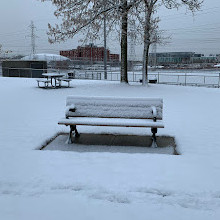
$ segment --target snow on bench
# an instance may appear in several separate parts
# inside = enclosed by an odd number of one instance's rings
[[[36,80],[38,84],[38,87],[40,87],[40,83],[44,83],[44,88],[47,88],[50,82],[50,80],[46,79],[38,79]]]
[[[57,80],[59,83],[60,88],[62,86],[62,82],[67,82],[68,83],[68,87],[70,87],[70,83],[72,80],[73,79],[63,78],[58,78]]]
[[[141,98],[109,97],[90,97],[72,96],[68,96],[66,102],[67,109],[66,110],[66,118],[61,119],[57,124],[63,125],[70,126],[70,131],[69,136],[67,142],[72,144],[73,140],[72,132],[76,133],[75,134],[75,138],[80,137],[76,127],[78,125],[101,126],[107,126],[130,127],[150,127],[153,134],[152,137],[152,146],[157,148],[156,139],[157,128],[164,128],[162,120],[163,100],[159,98]]]

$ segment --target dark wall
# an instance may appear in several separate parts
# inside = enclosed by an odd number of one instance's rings
[[[43,73],[47,72],[47,62],[45,61],[28,61],[18,60],[16,61],[8,60],[2,62],[2,75],[5,77],[16,77],[35,78],[41,78]]]

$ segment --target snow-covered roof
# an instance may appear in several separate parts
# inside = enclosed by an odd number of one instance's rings
[[[23,60],[41,60],[49,62],[52,61],[62,61],[69,60],[69,58],[59,55],[55,54],[48,54],[44,53],[46,54],[38,54],[26,56],[20,59]]]
[[[216,64],[216,65],[213,66],[215,67],[220,67],[220,64]]]

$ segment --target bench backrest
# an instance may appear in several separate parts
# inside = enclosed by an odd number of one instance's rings
[[[153,119],[152,106],[155,106],[157,113],[157,119],[162,119],[163,100],[159,98],[141,98],[107,97],[90,97],[72,96],[68,96],[66,102],[67,107],[71,106],[72,111],[66,111],[66,117],[90,117],[113,118],[120,118],[143,119]]]

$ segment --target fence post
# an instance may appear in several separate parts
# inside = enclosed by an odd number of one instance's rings
[[[159,85],[159,71],[158,73],[158,81],[157,79]]]
[[[185,72],[185,85],[186,87],[186,83],[187,79],[186,80],[187,74]]]
[[[218,89],[220,86],[220,72],[219,74],[219,78],[218,85]]]

